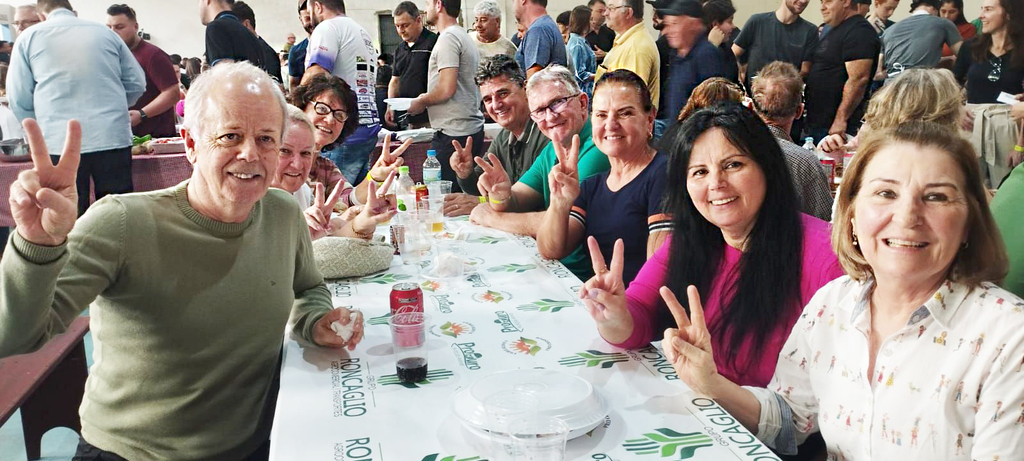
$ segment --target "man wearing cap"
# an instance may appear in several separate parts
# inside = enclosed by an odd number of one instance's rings
[[[670,123],[675,121],[680,111],[685,105],[694,88],[708,78],[724,76],[726,68],[721,55],[716,46],[707,40],[707,30],[702,20],[704,16],[702,5],[695,0],[671,0],[666,7],[658,10],[664,17],[663,24],[663,32],[669,44],[675,51],[670,67],[667,88],[669,93],[666,97],[665,117]]]
[[[732,50],[741,63],[740,78],[749,88],[751,81],[751,77],[757,74],[766,64],[776,61],[788,62],[798,69],[805,78],[810,71],[813,54],[818,42],[818,31],[814,24],[800,17],[810,0],[783,0],[777,11],[757,14],[748,19],[732,46]]]
[[[813,137],[816,142],[828,134],[857,133],[864,110],[866,91],[880,53],[880,41],[874,29],[864,17],[857,14],[857,7],[853,0],[822,0],[821,13],[826,24],[830,26],[829,32],[821,36],[813,60],[806,87],[807,115],[807,136]]]
[[[643,14],[643,0],[608,0],[605,16],[607,25],[617,34],[612,47],[606,56],[602,64],[598,66],[595,78],[595,83],[607,72],[618,69],[626,69],[635,73],[645,81],[655,106],[657,108],[660,96],[660,60],[656,44],[650,36],[642,22]]]

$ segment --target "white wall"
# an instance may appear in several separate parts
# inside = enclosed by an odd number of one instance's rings
[[[136,10],[141,28],[151,35],[151,41],[168,53],[177,53],[183,56],[200,56],[204,51],[204,28],[199,20],[196,2],[192,0],[70,0],[80,17],[105,23],[105,10],[110,4],[126,2]],[[275,49],[280,49],[288,32],[294,33],[301,40],[305,35],[299,23],[296,9],[298,0],[246,0],[256,13],[258,33]],[[375,39],[379,46],[377,15],[390,13],[401,0],[347,0],[346,4],[349,15],[365,27]],[[779,0],[733,0],[737,10],[735,22],[740,26],[752,14],[775,10],[780,4]],[[506,37],[515,31],[512,0],[497,0],[504,10],[503,27]],[[549,0],[548,12],[553,16],[580,4],[585,4],[587,0]],[[804,18],[814,23],[821,22],[820,1],[812,0],[804,14]],[[965,16],[970,20],[976,18],[980,9],[981,0],[965,0]],[[463,0],[463,15],[466,25],[472,24],[472,8],[480,0]],[[910,0],[902,0],[893,19],[897,20],[909,15]],[[644,16],[648,25],[652,12],[648,4]],[[23,0],[14,0],[11,5],[30,3]],[[415,0],[422,10],[426,2],[422,0]],[[6,11],[1,4],[0,11]]]

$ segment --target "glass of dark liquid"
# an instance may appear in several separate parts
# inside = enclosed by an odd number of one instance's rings
[[[426,338],[426,332],[429,327],[429,316],[421,312],[406,312],[393,315],[389,321],[392,334],[392,344],[395,355],[397,376],[401,383],[415,383],[427,379],[428,368]]]

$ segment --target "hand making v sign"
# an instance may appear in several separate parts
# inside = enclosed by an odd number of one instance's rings
[[[9,203],[18,233],[26,240],[37,245],[56,246],[64,243],[77,218],[77,206],[78,196],[76,186],[77,172],[80,160],[81,138],[81,127],[76,120],[69,120],[64,150],[57,165],[53,165],[40,129],[35,120],[25,119],[23,125],[29,144],[33,168],[20,173],[17,180],[11,185]]]

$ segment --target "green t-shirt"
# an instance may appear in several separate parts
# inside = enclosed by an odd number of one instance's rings
[[[595,146],[592,137],[592,125],[588,119],[580,133],[580,149],[578,163],[579,178],[581,183],[588,177],[610,170],[610,166],[607,156]],[[550,171],[557,162],[553,144],[549,142],[528,171],[518,181],[543,195],[545,210],[549,204],[550,194],[548,175]],[[563,264],[583,281],[589,279],[593,274],[588,251],[582,243],[569,255],[561,260]]]
[[[1024,196],[1024,164],[1015,168],[1002,184],[991,203],[990,208],[1005,244],[1010,264],[1009,272],[1001,284],[1003,288],[1018,296],[1024,297],[1024,233],[1020,233],[1024,225],[1024,214],[1020,213],[1021,208],[1020,204]]]
[[[187,181],[168,189],[136,194],[110,195],[96,202],[76,223],[64,245],[47,247],[30,244],[15,232],[0,267],[0,357],[36,350],[89,306],[95,364],[91,367],[80,411],[83,437],[92,445],[130,459],[239,459],[255,450],[269,436],[273,384],[287,323],[301,337],[311,341],[314,324],[333,307],[331,296],[314,261],[308,230],[294,199],[285,191],[271,189],[255,206],[244,223],[220,223],[201,214],[187,202]]]

